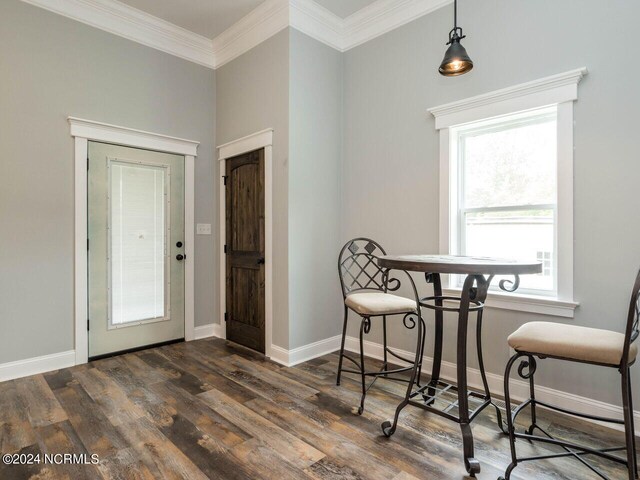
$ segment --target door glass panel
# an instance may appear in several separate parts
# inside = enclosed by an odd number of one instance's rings
[[[166,252],[168,227],[167,223],[167,167],[146,165],[114,160],[110,160],[109,211],[109,249],[110,293],[109,324],[112,328],[146,320],[159,320],[167,317],[168,286],[166,281],[168,265]]]

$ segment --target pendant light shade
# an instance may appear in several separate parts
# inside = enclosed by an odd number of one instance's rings
[[[461,75],[470,71],[473,67],[473,63],[465,49],[461,44],[459,38],[454,37],[454,38],[450,43],[439,69],[440,74],[447,76],[454,76]]]
[[[444,76],[456,76],[464,74],[470,71],[473,67],[473,63],[466,51],[460,42],[465,37],[462,32],[461,28],[457,26],[457,0],[454,0],[454,28],[450,31],[449,36],[448,48],[439,69],[439,73]]]

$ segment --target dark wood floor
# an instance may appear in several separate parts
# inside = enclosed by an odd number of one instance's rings
[[[98,454],[99,465],[52,465],[6,466],[0,462],[0,479],[179,479],[385,479],[465,479],[461,456],[461,439],[457,425],[414,408],[406,408],[399,428],[391,440],[381,436],[380,423],[392,415],[402,387],[391,382],[379,381],[369,394],[363,416],[352,413],[359,400],[358,382],[347,374],[340,387],[335,387],[336,353],[288,369],[267,361],[261,356],[223,340],[207,339],[124,355],[42,375],[0,383],[0,452]],[[508,442],[497,430],[493,411],[485,410],[474,425],[477,456],[482,464],[481,479],[496,479],[509,462]],[[563,460],[518,466],[516,479],[587,479],[596,477],[574,460]],[[590,444],[595,434],[608,445],[622,443],[622,433],[544,413],[542,422],[555,433],[577,435]],[[613,479],[626,477],[620,467],[599,464]],[[545,451],[520,440],[519,449],[541,452]]]

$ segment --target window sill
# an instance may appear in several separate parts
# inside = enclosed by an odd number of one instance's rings
[[[579,306],[579,303],[571,301],[560,300],[554,297],[550,297],[494,292],[489,292],[484,305],[488,308],[492,308],[524,312],[568,318],[574,318],[575,309]],[[450,288],[443,288],[443,295],[460,296],[462,290]]]

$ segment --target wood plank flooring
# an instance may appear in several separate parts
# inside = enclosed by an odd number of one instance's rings
[[[62,453],[99,455],[98,465],[0,465],[0,480],[91,479],[382,479],[466,479],[461,456],[461,437],[457,425],[412,407],[405,408],[398,430],[390,440],[381,435],[380,422],[391,418],[404,387],[398,383],[380,381],[370,390],[362,417],[353,413],[359,402],[359,383],[353,375],[344,375],[341,387],[334,386],[338,355],[330,354],[292,368],[282,367],[247,349],[219,339],[207,339],[128,354],[46,374],[0,383],[0,453]],[[486,409],[473,425],[477,458],[483,463],[479,479],[496,479],[510,462],[508,442],[495,425],[495,411]],[[622,433],[548,413],[541,413],[542,421],[553,433],[580,437],[586,443],[613,445],[624,443]],[[520,465],[512,478],[549,480],[598,478],[575,461],[564,459]],[[626,478],[624,471],[618,466],[596,462],[612,478]],[[519,441],[517,446],[524,451],[546,453],[546,448]]]

